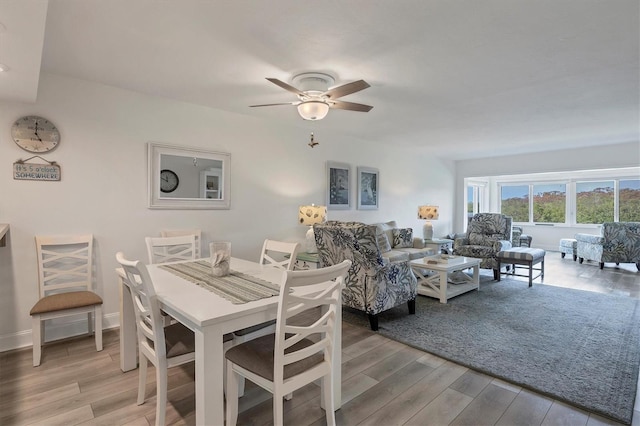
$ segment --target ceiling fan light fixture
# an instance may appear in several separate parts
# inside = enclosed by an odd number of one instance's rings
[[[297,107],[299,115],[304,119],[314,121],[323,119],[327,114],[329,110],[329,105],[325,102],[314,100],[306,101],[300,103]]]

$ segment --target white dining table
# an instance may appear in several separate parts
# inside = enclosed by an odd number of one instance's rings
[[[195,332],[195,369],[196,425],[224,425],[224,407],[223,374],[224,365],[223,334],[275,319],[277,314],[278,297],[276,296],[241,304],[234,304],[210,291],[155,265],[147,265],[161,309]],[[137,368],[137,338],[133,304],[129,287],[122,269],[116,268],[120,291],[120,365],[123,372]],[[282,284],[283,271],[274,267],[236,258],[231,258],[231,269],[277,284]],[[337,326],[335,335],[333,362],[334,401],[336,410],[341,407],[341,326]],[[305,293],[312,293],[319,288],[305,288]],[[341,325],[341,309],[338,313],[337,324]]]

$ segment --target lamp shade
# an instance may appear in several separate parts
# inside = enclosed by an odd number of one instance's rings
[[[299,223],[302,225],[310,226],[306,234],[305,243],[303,247],[306,253],[317,253],[317,248],[315,242],[315,238],[313,228],[314,224],[326,222],[327,216],[327,210],[326,206],[317,206],[312,204],[312,205],[299,206]]]
[[[327,114],[329,110],[329,106],[327,103],[320,101],[306,101],[300,103],[297,107],[299,114],[303,119],[308,120],[320,120],[324,118]]]
[[[311,226],[317,223],[322,223],[326,221],[327,217],[327,207],[325,206],[312,205],[299,206],[299,224],[304,225]]]
[[[439,207],[437,206],[425,205],[418,207],[418,218],[420,219],[433,220],[437,220],[439,217]]]

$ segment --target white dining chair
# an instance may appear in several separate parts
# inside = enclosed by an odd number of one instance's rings
[[[33,366],[39,366],[41,362],[42,345],[45,339],[45,321],[56,318],[86,313],[88,321],[88,333],[92,333],[92,326],[91,315],[93,315],[93,328],[97,351],[102,351],[102,298],[93,291],[93,234],[73,236],[35,236],[38,268],[39,299],[29,312],[32,318]]]
[[[293,270],[297,254],[300,249],[300,243],[286,242],[266,239],[263,244],[259,263],[276,267],[285,270]]]
[[[168,368],[181,365],[195,360],[195,338],[193,332],[180,323],[175,323],[165,327],[154,288],[146,267],[142,262],[126,260],[122,252],[118,252],[115,257],[124,270],[133,301],[137,331],[139,359],[139,378],[137,404],[144,404],[148,361],[152,363],[156,369],[156,425],[164,425],[166,412],[168,378],[167,373]]]
[[[186,234],[181,236],[161,237],[146,237],[145,240],[147,251],[149,264],[158,264],[176,261],[187,260],[195,260],[197,257],[196,249],[197,250],[195,234]],[[161,312],[165,326],[172,324],[176,321],[162,310]]]
[[[259,264],[271,266],[283,270],[292,270],[295,262],[295,258],[300,248],[300,243],[284,242],[266,239],[263,244],[260,256]],[[266,322],[245,328],[234,332],[232,341],[226,343],[225,349],[262,336],[270,334],[275,332],[275,320],[271,320]],[[244,395],[244,380],[241,380],[239,386],[239,396]],[[287,395],[287,399],[290,399],[290,395]]]
[[[196,254],[195,255],[197,259],[201,258],[201,234],[202,234],[200,229],[176,229],[172,230],[160,230],[161,237],[173,237],[189,235],[195,235],[195,250]]]
[[[163,263],[186,260],[193,260],[197,258],[195,238],[195,235],[189,233],[189,235],[170,237],[146,237],[145,241],[147,248],[148,259],[150,264],[154,264]]]
[[[283,270],[292,270],[295,262],[295,258],[300,248],[300,243],[284,242],[266,239],[263,244],[259,264],[268,265]],[[275,332],[275,320],[272,320],[234,332],[233,345],[239,344],[252,339]]]
[[[351,261],[346,260],[339,264],[325,268],[300,271],[285,271],[280,291],[275,333],[237,345],[228,350],[225,355],[227,373],[226,381],[227,400],[226,425],[236,425],[238,410],[238,386],[240,377],[246,378],[273,394],[274,425],[283,425],[283,400],[284,396],[316,380],[321,379],[322,396],[326,413],[327,424],[335,425],[335,411],[332,368],[333,364],[335,330],[341,326],[336,320],[341,304],[341,293]],[[291,319],[295,316],[321,308],[320,317],[311,324],[303,325]],[[302,295],[295,290],[312,285],[319,285],[318,290],[308,295]]]

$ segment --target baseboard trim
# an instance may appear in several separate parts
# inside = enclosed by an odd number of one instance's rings
[[[46,328],[46,343],[52,341],[82,335],[87,333],[87,322],[85,318],[72,321],[61,324],[52,324]],[[0,353],[16,349],[27,347],[31,347],[33,343],[32,336],[32,330],[29,329],[10,334],[0,335]],[[119,312],[108,314],[103,316],[103,330],[105,330],[119,327]]]

